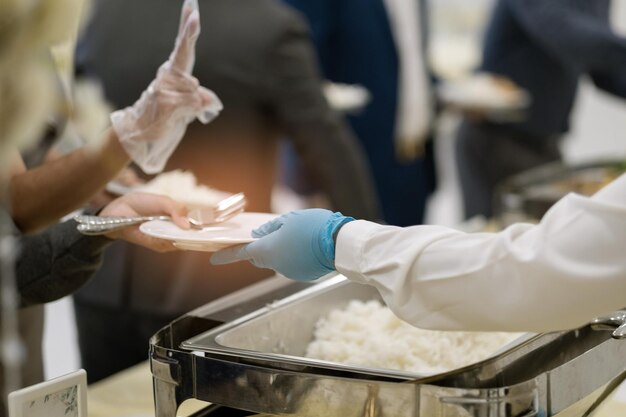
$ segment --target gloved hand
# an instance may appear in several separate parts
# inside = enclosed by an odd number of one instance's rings
[[[195,59],[195,44],[200,32],[200,26],[197,0],[186,0],[183,7],[179,31],[174,49],[168,60],[159,69],[155,79],[134,105],[125,109],[114,112],[111,116],[112,126],[129,156],[149,175],[162,171],[168,159],[184,135],[188,124],[196,118],[206,124],[218,115],[223,107],[216,95],[209,90],[200,86],[198,80],[191,75]]]
[[[210,260],[212,264],[224,264],[247,259],[257,267],[273,269],[289,278],[302,281],[314,280],[334,271],[335,249],[334,234],[344,224],[355,219],[323,209],[308,209],[288,213],[266,223],[252,232],[252,236],[260,239],[249,244],[225,249],[215,253]]]

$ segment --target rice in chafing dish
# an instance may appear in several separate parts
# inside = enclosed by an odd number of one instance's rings
[[[375,300],[364,302],[353,299],[345,309],[332,310],[327,316],[321,318],[316,325],[314,339],[309,345],[306,353],[307,357],[360,366],[408,371],[424,375],[439,373],[465,366],[487,358],[491,356],[506,345],[522,335],[521,333],[451,332],[422,330],[405,323],[394,315],[389,308]]]

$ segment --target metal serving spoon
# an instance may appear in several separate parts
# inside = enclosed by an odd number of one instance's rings
[[[192,210],[187,214],[187,218],[193,228],[200,229],[209,225],[225,222],[240,213],[244,211],[247,201],[243,193],[238,193],[220,201],[216,206]],[[114,216],[110,217],[87,215],[79,215],[74,217],[74,220],[79,223],[77,230],[83,234],[88,235],[98,235],[105,234],[118,229],[153,220],[171,220],[171,216]]]

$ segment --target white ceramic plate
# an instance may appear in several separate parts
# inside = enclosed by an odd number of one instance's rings
[[[157,220],[144,223],[140,226],[140,230],[146,234],[158,238],[174,241],[174,245],[180,249],[211,252],[239,244],[249,243],[255,240],[251,235],[251,231],[270,220],[275,218],[278,214],[266,213],[243,212],[226,222],[206,227],[200,230],[196,229],[181,229],[171,222]]]
[[[494,76],[484,73],[480,73],[462,80],[444,82],[440,84],[437,91],[440,99],[445,103],[462,109],[479,111],[488,113],[493,112],[521,111],[528,107],[530,103],[530,97],[527,92],[509,80]]]

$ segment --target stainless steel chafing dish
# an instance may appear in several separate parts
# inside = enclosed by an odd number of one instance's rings
[[[505,180],[496,190],[494,205],[496,216],[504,226],[521,221],[539,221],[550,207],[560,199],[570,192],[574,192],[584,195],[590,195],[622,173],[626,171],[626,162],[622,160],[607,160],[590,162],[579,164],[568,164],[560,162],[551,163],[528,170]]]
[[[616,315],[572,331],[526,336],[490,359],[447,373],[426,377],[404,372],[344,365],[304,358],[302,354],[312,337],[315,321],[331,309],[341,307],[350,299],[370,299],[378,296],[374,289],[349,282],[338,276],[315,285],[274,278],[207,305],[182,317],[157,333],[151,340],[150,356],[157,417],[174,417],[181,402],[193,398],[239,410],[280,415],[309,416],[341,416],[484,417],[581,416],[589,409],[595,407],[626,374],[626,343],[612,338],[610,330],[623,324],[623,315]]]

